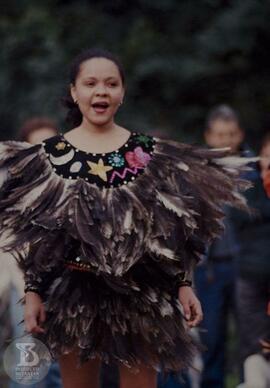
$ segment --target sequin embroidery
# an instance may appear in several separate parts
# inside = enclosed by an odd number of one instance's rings
[[[66,140],[63,135],[58,135],[47,140],[43,143],[46,153],[55,173],[66,179],[83,179],[91,184],[95,184],[99,187],[118,187],[134,181],[138,175],[142,173],[152,157],[155,145],[155,141],[153,137],[135,132],[130,135],[127,142],[122,146],[114,151],[106,153],[88,153],[76,148]]]

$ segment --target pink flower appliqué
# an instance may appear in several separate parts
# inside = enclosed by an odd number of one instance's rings
[[[128,163],[129,167],[135,168],[133,167],[136,167],[137,168],[146,166],[151,159],[151,156],[143,151],[142,147],[139,146],[135,148],[133,152],[131,151],[126,152],[125,157]]]

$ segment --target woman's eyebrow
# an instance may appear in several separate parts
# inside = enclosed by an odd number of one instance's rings
[[[94,76],[87,76],[83,79],[86,81],[91,79],[92,80],[97,80],[98,78]],[[109,76],[107,77],[103,78],[106,80],[117,80],[119,79],[115,76]]]

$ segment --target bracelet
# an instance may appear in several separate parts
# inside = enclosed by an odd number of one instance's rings
[[[187,287],[192,287],[192,281],[190,280],[183,280],[178,282],[178,286],[179,288],[182,287],[186,286]]]
[[[33,292],[39,295],[40,295],[40,289],[37,287],[33,285],[26,285],[24,289],[24,293],[31,292]]]
[[[175,283],[178,289],[179,288],[184,286],[188,287],[192,287],[192,281],[188,273],[187,272],[183,272],[179,274],[178,274],[176,278],[176,283]]]

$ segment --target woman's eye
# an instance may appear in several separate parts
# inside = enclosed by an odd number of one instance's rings
[[[112,87],[116,87],[117,85],[117,83],[109,83],[109,86]]]
[[[93,87],[95,84],[94,82],[89,82],[85,85]]]

